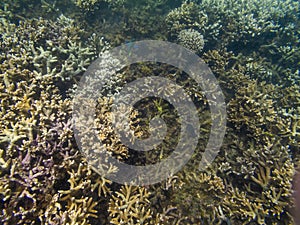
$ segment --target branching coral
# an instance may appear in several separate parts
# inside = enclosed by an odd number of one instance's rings
[[[97,9],[99,7],[100,3],[107,3],[112,6],[115,7],[119,7],[123,5],[125,1],[126,0],[114,0],[116,1],[110,0],[72,0],[77,6],[85,10],[89,11],[93,11]]]
[[[211,51],[206,53],[207,61],[212,67],[227,92],[229,117],[228,132],[223,148],[219,157],[216,161],[219,166],[220,175],[226,179],[228,184],[228,191],[221,207],[222,212],[230,219],[231,223],[237,223],[241,221],[246,224],[250,222],[261,224],[288,224],[292,221],[289,209],[292,205],[292,195],[291,184],[295,171],[293,159],[298,157],[299,139],[295,137],[292,131],[293,118],[297,120],[295,116],[287,113],[286,107],[292,112],[296,113],[298,106],[298,91],[289,91],[300,88],[296,85],[286,87],[253,80],[247,73],[247,68],[240,63],[240,59],[231,53]],[[286,99],[294,99],[293,102]]]
[[[225,193],[225,188],[224,181],[219,177],[215,174],[204,173],[202,172],[185,170],[182,174],[179,174],[179,179],[182,183],[179,188],[176,188],[171,194],[170,202],[172,206],[177,208],[178,213],[181,214],[181,218],[186,218],[181,222],[185,224],[189,223],[194,224],[203,222],[206,224],[220,224],[224,221],[226,221],[226,218],[222,216],[218,210],[218,206],[221,204],[223,197]]]
[[[87,217],[94,216],[96,203],[92,201],[92,193],[96,188],[108,191],[104,184],[91,183],[90,195],[84,198],[77,196],[72,203],[58,196],[58,187],[60,182],[67,179],[68,173],[81,158],[75,143],[73,135],[71,115],[71,100],[66,97],[66,90],[62,88],[63,82],[71,87],[73,80],[69,75],[83,73],[85,68],[97,53],[82,46],[78,36],[83,31],[74,25],[73,21],[61,16],[56,22],[40,19],[21,21],[18,26],[4,19],[1,20],[0,28],[2,32],[1,41],[1,65],[0,69],[1,83],[1,116],[2,116],[0,133],[1,163],[1,175],[0,179],[2,207],[0,215],[2,224],[33,224],[42,223],[70,224],[75,224],[81,221],[87,221]],[[78,212],[78,209],[87,207],[87,211]],[[68,209],[71,217],[66,218]],[[67,82],[65,78],[71,78]],[[79,173],[76,179],[80,179]]]
[[[178,35],[180,31],[187,29],[193,29],[202,33],[202,32],[204,28],[207,23],[207,16],[200,8],[200,6],[193,2],[187,3],[189,2],[184,2],[181,6],[169,12],[166,18],[166,22],[169,28],[172,37]]]
[[[299,56],[299,2],[291,0],[235,1],[212,0],[175,2],[166,0],[122,1],[99,0],[43,1],[3,1],[0,5],[0,62],[0,118],[0,224],[206,224],[292,224],[290,210],[293,206],[291,181],[300,160],[299,149],[300,131]],[[98,79],[107,82],[103,91],[106,95],[100,96],[97,101],[95,126],[101,140],[110,154],[119,160],[137,165],[147,163],[151,164],[168,157],[176,140],[179,124],[175,111],[166,101],[156,98],[141,102],[140,108],[128,115],[132,123],[128,131],[129,138],[133,136],[147,137],[146,123],[157,113],[171,126],[164,142],[169,142],[156,151],[148,152],[140,156],[121,143],[113,129],[111,115],[112,96],[121,90],[123,84],[137,78],[159,74],[179,83],[191,97],[197,108],[201,123],[201,136],[196,150],[189,163],[179,172],[160,184],[143,187],[127,185],[120,186],[104,177],[98,175],[88,159],[79,150],[74,140],[71,99],[74,95],[73,87],[90,63],[101,53],[105,64],[112,67],[119,64],[104,52],[110,47],[101,35],[91,34],[77,26],[91,23],[93,31],[101,31],[115,43],[148,37],[175,40],[198,53],[203,51],[203,57],[218,79],[226,97],[228,113],[227,133],[221,150],[214,162],[206,171],[197,171],[197,165],[205,148],[211,122],[208,102],[196,83],[181,71],[166,65],[153,66],[149,63],[128,66],[114,75],[110,69],[97,71]],[[25,13],[34,4],[36,8],[43,6],[42,11]],[[92,156],[96,163],[103,160],[96,151]],[[59,14],[62,10],[65,14],[54,20],[47,19]],[[107,166],[108,173],[117,173],[116,168]],[[95,19],[96,12],[101,12],[99,19]],[[70,4],[70,9],[58,8]],[[166,91],[174,95],[172,88]],[[95,89],[87,90],[93,95]],[[46,17],[37,19],[39,14]],[[90,21],[80,21],[83,17]],[[84,141],[90,142],[88,135]],[[92,106],[87,104],[81,108]]]
[[[291,0],[281,1],[279,0],[275,2],[270,0],[264,1],[253,0],[249,1],[240,1],[204,0],[206,1],[185,2],[179,7],[171,11],[166,18],[166,23],[169,24],[169,32],[171,36],[178,35],[180,30],[192,28],[203,34],[208,44],[209,48],[226,48],[239,52],[255,50],[259,51],[260,46],[275,46],[276,51],[280,51],[280,47],[286,47],[292,45],[294,49],[299,49],[294,47],[298,45],[299,35],[294,27],[299,27],[299,21],[297,18],[299,15],[299,2]],[[264,49],[264,54],[270,50]],[[285,44],[287,39],[290,44]]]
[[[88,224],[91,218],[96,218],[104,223],[105,219],[101,216],[99,216],[99,212],[97,208],[94,208],[98,205],[98,201],[95,199],[105,199],[110,193],[110,185],[112,182],[104,178],[98,177],[96,173],[85,163],[80,163],[76,171],[74,170],[68,171],[69,176],[68,181],[69,184],[67,190],[58,190],[59,194],[57,200],[62,206],[62,212],[60,216],[66,222],[71,224],[73,223]]]
[[[150,208],[150,203],[148,199],[150,193],[145,188],[141,187],[136,187],[128,185],[124,185],[120,191],[115,193],[112,197],[109,204],[109,210],[111,219],[110,222],[112,224],[151,224],[150,222],[153,214]]]
[[[61,15],[56,22],[49,21],[42,19],[36,19],[24,21],[20,21],[20,25],[8,24],[8,21],[2,20],[2,24],[1,29],[3,33],[2,36],[2,50],[1,59],[6,61],[7,66],[19,63],[24,66],[22,68],[32,71],[38,79],[42,79],[43,76],[56,77],[62,79],[71,79],[75,76],[83,72],[90,63],[98,54],[95,49],[82,46],[79,35],[83,35],[84,31],[80,29],[74,24],[74,20],[69,19]],[[1,68],[4,70],[5,66]]]

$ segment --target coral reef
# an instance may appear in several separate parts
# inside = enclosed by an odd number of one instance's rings
[[[207,16],[201,9],[199,5],[193,2],[184,2],[181,6],[175,9],[168,13],[166,17],[166,23],[170,31],[170,36],[173,37],[178,35],[180,31],[187,29],[193,29],[202,33],[202,32],[204,28],[207,24]]]
[[[104,224],[293,224],[292,180],[300,165],[300,129],[299,28],[300,2],[292,0],[265,0],[235,1],[212,0],[190,1],[151,0],[133,1],[90,0],[36,1],[23,0],[9,1],[5,0],[0,3],[0,117],[0,224]],[[207,100],[196,83],[181,70],[168,65],[145,63],[131,65],[114,74],[109,70],[97,72],[104,82],[108,76],[110,83],[103,90],[103,94],[97,100],[95,123],[100,139],[111,155],[121,161],[134,165],[152,164],[168,157],[176,145],[179,132],[180,121],[174,108],[165,100],[158,98],[150,98],[139,102],[136,109],[128,116],[131,121],[129,134],[142,138],[147,137],[150,119],[157,115],[164,119],[168,127],[168,133],[162,145],[154,150],[139,154],[121,143],[113,129],[110,110],[114,94],[121,90],[123,84],[142,77],[155,75],[170,79],[183,87],[197,107],[201,128],[201,136],[195,152],[187,165],[180,171],[159,184],[141,187],[117,184],[98,174],[86,155],[80,151],[74,137],[71,103],[78,81],[91,63],[99,56],[107,58],[103,63],[115,66],[118,62],[110,60],[105,51],[118,44],[144,38],[150,38],[174,41],[201,55],[218,80],[226,98],[228,116],[227,131],[222,147],[216,159],[205,171],[198,171],[198,164],[205,149],[212,121]],[[114,167],[108,167],[109,173],[118,173]],[[95,163],[106,160],[95,156]],[[90,137],[86,135],[84,142],[89,143]],[[150,174],[150,179],[156,174]]]
[[[126,185],[121,188],[120,192],[115,192],[115,193],[110,200],[109,207],[108,211],[109,211],[111,218],[110,223],[118,225],[119,224],[151,224],[150,222],[152,218],[152,213],[150,207],[150,201],[148,200],[150,193],[143,187],[135,187]]]
[[[1,176],[0,180],[1,190],[1,224],[27,224],[40,223],[73,224],[86,221],[88,217],[94,217],[96,202],[92,200],[92,195],[83,197],[81,194],[75,198],[64,198],[59,192],[65,180],[72,182],[68,177],[73,177],[69,173],[75,169],[77,163],[83,160],[78,152],[73,135],[71,115],[71,99],[67,97],[68,88],[72,87],[75,77],[83,72],[97,54],[93,48],[85,48],[78,35],[83,34],[82,30],[74,25],[73,21],[61,15],[56,22],[40,19],[35,19],[23,21],[16,25],[5,19],[1,19],[1,66],[0,70],[1,76],[1,127],[0,145],[1,149]],[[78,210],[87,207],[87,211]],[[78,180],[81,174],[76,174]],[[102,182],[98,180],[92,178],[96,182]],[[97,184],[93,182],[91,188]],[[70,186],[75,185],[73,181]]]
[[[247,1],[238,1],[207,0],[199,1],[184,2],[181,6],[170,11],[166,17],[166,23],[168,26],[170,41],[176,39],[180,31],[184,29],[194,29],[202,34],[206,42],[205,48],[210,49],[226,49],[244,57],[243,61],[248,63],[249,70],[256,79],[269,80],[274,83],[280,84],[287,83],[287,86],[294,82],[299,82],[299,72],[297,63],[299,62],[299,2],[291,0],[283,1],[279,0],[275,2],[270,0],[260,1],[255,0]]]
[[[101,3],[108,3],[110,6],[115,7],[120,7],[124,4],[125,0],[91,0],[72,0],[76,5],[77,6],[85,10],[89,11],[93,11],[98,9],[99,6],[100,8]]]
[[[191,50],[197,52],[195,53],[200,53],[202,50],[204,46],[204,40],[202,35],[198,32],[192,29],[187,29],[189,30],[183,30],[179,32],[178,39],[178,43],[183,46]]]
[[[282,111],[285,104],[283,99],[289,96],[287,89],[262,82],[258,82],[243,74],[245,68],[236,64],[232,64],[232,68],[228,67],[228,63],[234,55],[226,53],[222,57],[214,51],[207,55],[215,66],[221,69],[216,73],[221,75],[221,80],[231,80],[231,83],[223,82],[227,87],[232,86],[231,88],[234,92],[229,96],[228,111],[229,118],[228,129],[228,138],[225,139],[224,149],[224,161],[220,163],[219,169],[226,177],[228,185],[228,192],[225,197],[223,203],[222,210],[225,215],[230,215],[230,221],[244,221],[246,224],[255,220],[258,224],[268,224],[291,220],[288,210],[292,204],[291,193],[291,184],[295,171],[294,163],[292,158],[296,157],[299,146],[299,140],[292,132],[293,116],[289,117]],[[292,95],[298,100],[299,94],[295,92]],[[228,58],[228,62],[224,62],[224,58]],[[293,108],[292,103],[289,107]]]

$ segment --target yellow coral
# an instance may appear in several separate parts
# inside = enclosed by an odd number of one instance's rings
[[[117,225],[122,224],[128,224],[132,225],[137,224],[150,224],[150,220],[152,216],[152,212],[150,208],[150,203],[148,199],[150,194],[144,187],[137,187],[128,185],[124,185],[119,192],[115,193],[110,200],[109,204],[109,208],[108,210],[110,214],[111,218],[110,222]]]

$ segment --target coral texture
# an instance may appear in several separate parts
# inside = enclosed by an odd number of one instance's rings
[[[0,4],[0,156],[0,223],[5,225],[16,224],[47,224],[51,225],[100,224],[219,224],[277,224],[282,225],[293,224],[293,210],[294,206],[292,181],[300,166],[300,77],[299,73],[300,51],[300,2],[293,0],[205,0],[199,1],[163,0],[119,1],[103,0],[67,0],[57,1],[19,0],[13,1],[3,0]],[[135,110],[128,114],[130,125],[126,133],[130,137],[148,138],[149,134],[149,122],[157,115],[166,122],[169,131],[162,144],[155,149],[141,153],[130,149],[121,142],[114,130],[112,123],[111,105],[115,94],[121,91],[124,84],[145,76],[160,76],[171,80],[182,86],[195,104],[201,125],[199,142],[189,162],[178,172],[159,184],[138,187],[128,184],[120,185],[98,174],[99,169],[94,166],[106,160],[96,152],[90,155],[81,150],[75,140],[72,102],[79,80],[92,62],[99,57],[103,57],[103,68],[112,68],[120,63],[111,58],[107,50],[121,43],[126,43],[128,48],[132,47],[130,42],[142,39],[152,39],[167,40],[178,43],[202,56],[216,77],[224,93],[227,107],[227,130],[220,152],[212,164],[205,171],[199,171],[198,167],[207,143],[212,122],[208,100],[195,81],[179,68],[161,63],[137,63],[126,67],[114,74],[111,69],[97,71],[96,78],[107,83],[97,101],[93,127],[85,127],[85,123],[77,125],[83,129],[94,129],[110,155],[123,162],[134,165],[152,164],[165,159],[172,153],[178,141],[181,122],[176,109],[164,99],[152,97],[137,102]],[[107,173],[115,175],[119,172],[114,166],[105,164]],[[90,135],[85,135],[81,141],[89,147],[91,142]],[[83,91],[93,94],[98,91],[91,87]],[[88,102],[78,110],[93,106]],[[167,90],[170,95],[177,93],[171,88]],[[148,174],[150,179],[158,174]]]
[[[179,32],[178,39],[178,43],[187,48],[197,53],[201,52],[204,46],[204,40],[202,35],[198,32],[192,29],[187,29],[189,30],[183,30]]]

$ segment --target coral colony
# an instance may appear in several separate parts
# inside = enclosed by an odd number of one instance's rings
[[[64,0],[60,1],[18,0],[14,1],[4,0],[0,2],[0,77],[0,118],[0,223],[5,225],[18,224],[81,225],[130,224],[181,224],[252,225],[275,224],[290,225],[296,223],[293,219],[294,209],[292,182],[300,164],[300,72],[300,2],[295,0],[204,0],[200,1],[143,0],[139,1],[119,0]],[[201,128],[201,134],[197,148],[189,162],[177,173],[159,184],[144,186],[120,185],[100,176],[89,164],[77,145],[74,137],[72,115],[72,99],[80,78],[91,63],[101,54],[115,46],[130,41],[144,39],[165,40],[179,44],[195,52],[207,63],[217,79],[225,95],[228,116],[226,134],[219,155],[204,172],[197,169],[208,138],[211,122],[208,101],[193,80],[180,70],[171,66],[148,63],[133,64],[118,72],[103,97],[99,98],[95,118],[100,139],[115,158],[126,163],[139,165],[150,164],[167,157],[176,144],[180,122],[175,109],[163,99],[151,98],[141,101],[131,115],[131,129],[137,137],[147,137],[149,121],[154,115],[158,115],[166,121],[168,132],[163,144],[155,150],[140,154],[123,145],[114,133],[110,118],[110,107],[113,95],[123,84],[141,77],[155,75],[171,79],[186,90],[197,107]]]

